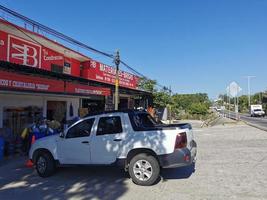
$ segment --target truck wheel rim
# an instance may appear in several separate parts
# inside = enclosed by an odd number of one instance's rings
[[[137,179],[141,181],[146,181],[150,179],[152,175],[153,171],[151,164],[148,161],[144,160],[137,160],[139,161],[135,162],[133,169],[134,174]]]
[[[40,173],[44,173],[46,169],[46,162],[45,157],[44,159],[41,155],[41,158],[40,156],[37,162],[37,168]]]

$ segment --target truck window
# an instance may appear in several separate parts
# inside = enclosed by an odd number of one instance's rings
[[[114,116],[116,117],[101,117],[99,120],[97,131],[97,135],[113,134],[120,133],[122,132],[122,129],[121,120],[119,116]]]
[[[67,138],[73,138],[82,137],[86,137],[90,136],[91,130],[95,119],[93,117],[92,119],[88,119],[81,122],[77,124],[68,130],[66,137]]]
[[[144,128],[152,128],[157,126],[158,124],[155,120],[150,114],[146,113],[139,113],[137,114],[131,114],[129,115],[132,126],[135,131],[144,130]]]

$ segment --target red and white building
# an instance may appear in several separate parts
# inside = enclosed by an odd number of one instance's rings
[[[101,63],[50,39],[42,35],[18,26],[4,20],[0,20],[0,128],[10,128],[16,132],[20,131],[26,125],[33,122],[38,116],[42,116],[52,120],[56,112],[64,110],[65,116],[65,121],[70,120],[74,117],[88,112],[114,109],[113,99],[115,78],[115,68]],[[149,93],[138,90],[138,83],[139,77],[124,71],[119,71],[120,85],[120,109],[131,108],[145,105],[150,97]]]

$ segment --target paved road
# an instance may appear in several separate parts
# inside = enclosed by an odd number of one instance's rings
[[[40,178],[33,169],[26,168],[24,165],[25,160],[21,159],[17,159],[0,165],[0,199],[17,200],[25,199],[29,200],[42,199],[50,200],[65,199],[90,199],[113,200],[117,199],[128,200],[156,199],[165,200],[177,199],[182,200],[226,200],[267,200],[267,132],[245,125],[240,125],[229,124],[222,126],[217,126],[195,130],[195,137],[198,143],[198,153],[196,165],[187,168],[167,170],[162,170],[162,180],[156,185],[149,187],[144,187],[138,186],[132,183],[127,174],[116,168],[100,167],[84,168],[86,167],[67,168],[60,170],[53,176],[49,178]]]
[[[240,119],[253,125],[258,126],[260,127],[258,128],[262,128],[267,130],[267,117],[252,117],[248,114],[240,114],[239,112]],[[230,118],[236,118],[236,114],[234,112],[230,112]],[[225,112],[225,114],[228,118],[229,116],[229,112]]]

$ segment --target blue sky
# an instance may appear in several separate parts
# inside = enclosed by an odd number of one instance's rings
[[[252,92],[267,90],[267,1],[261,0],[189,0],[157,1],[149,0],[143,1],[139,0],[131,1],[120,0],[114,1],[103,0],[77,1],[50,0],[40,1],[0,0],[1,4],[20,13],[76,39],[98,49],[111,53],[119,49],[123,60],[134,68],[152,79],[156,79],[162,85],[171,86],[174,92],[184,93],[207,92],[211,98],[215,98],[219,93],[224,93],[227,86],[231,81],[236,81],[243,88],[242,93],[247,94],[247,82],[243,76],[250,75],[257,76],[251,80],[251,88]],[[88,55],[108,64],[112,64],[110,60],[90,52]]]

